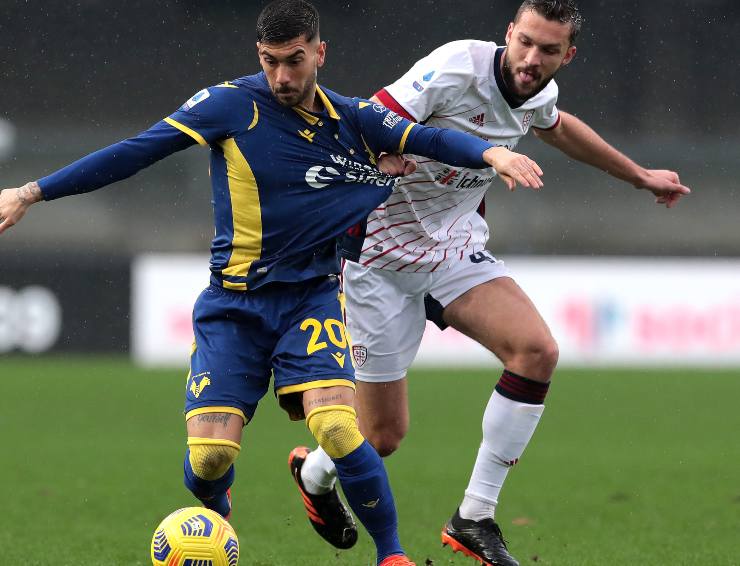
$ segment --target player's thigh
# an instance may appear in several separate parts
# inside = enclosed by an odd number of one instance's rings
[[[424,296],[432,279],[429,274],[404,273],[370,268],[353,263],[346,263],[344,271],[344,288],[346,303],[346,319],[353,345],[352,352],[358,381],[378,383],[393,381],[403,378],[417,353],[425,327]]]
[[[444,322],[480,343],[504,361],[516,353],[551,344],[553,340],[548,327],[530,299],[511,277],[506,267],[487,252],[482,252],[462,261],[445,273],[432,290],[434,297],[442,303]]]
[[[224,438],[238,442],[241,438],[241,429],[253,416],[259,402],[269,388],[272,341],[261,320],[263,305],[255,304],[255,297],[211,286],[201,293],[194,307],[194,343],[190,361],[190,370],[186,386],[185,412],[189,436],[197,436],[207,438]]]
[[[339,286],[335,277],[306,282],[305,291],[278,341],[272,354],[272,363],[275,389],[281,407],[286,410],[293,421],[305,418],[304,401],[318,399],[329,404],[335,400],[337,405],[346,405],[348,392],[354,397],[354,371],[350,355],[349,340],[343,318],[342,308],[339,299]],[[323,394],[327,391],[332,393],[327,397]]]

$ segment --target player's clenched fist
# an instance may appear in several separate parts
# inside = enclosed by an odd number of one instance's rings
[[[498,174],[510,190],[514,190],[518,183],[525,187],[529,187],[535,189],[539,189],[544,185],[540,178],[543,174],[543,172],[536,162],[524,155],[513,152],[504,147],[494,147],[485,151],[483,155],[484,160],[495,169]]]
[[[37,182],[31,182],[19,188],[9,188],[0,191],[0,235],[9,228],[19,222],[30,206],[42,199],[42,194]]]

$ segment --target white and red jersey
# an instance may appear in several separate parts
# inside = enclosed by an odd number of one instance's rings
[[[511,96],[502,78],[500,62],[504,49],[491,42],[460,40],[443,45],[419,61],[402,77],[375,95],[388,107],[418,122],[435,127],[459,130],[512,149],[531,127],[550,129],[558,124],[559,116],[556,104],[559,89],[553,80],[538,94],[521,104]],[[493,183],[497,172],[492,168],[479,170],[456,167],[413,155],[419,165],[415,173],[402,179],[386,202],[370,215],[360,263],[375,268],[414,272],[428,272],[444,268],[450,262],[483,250],[488,239],[489,229],[482,215],[477,213],[487,190]]]

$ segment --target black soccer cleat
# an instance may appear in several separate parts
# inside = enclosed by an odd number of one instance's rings
[[[458,509],[442,530],[441,537],[443,545],[449,545],[454,552],[460,552],[476,560],[485,566],[519,566],[519,562],[509,554],[506,542],[498,525],[493,519],[487,519],[476,521],[461,518]]]
[[[341,549],[348,549],[356,544],[358,537],[357,528],[351,513],[340,499],[335,486],[329,493],[316,495],[307,492],[301,478],[301,469],[307,455],[310,451],[307,447],[299,446],[290,453],[288,462],[291,473],[299,489],[308,518],[315,531],[325,540],[335,547]]]

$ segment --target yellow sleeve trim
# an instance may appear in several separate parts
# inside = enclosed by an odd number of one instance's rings
[[[414,123],[410,123],[404,132],[400,142],[399,147],[398,153],[404,153],[405,145],[406,142],[409,134],[411,130],[416,124]]]
[[[207,141],[197,132],[186,126],[176,121],[169,117],[165,117],[164,121],[179,130],[193,138],[198,144],[205,146],[209,145]]]
[[[245,426],[249,420],[241,410],[235,407],[223,406],[211,406],[209,407],[203,407],[191,410],[186,413],[185,416],[186,421],[195,416],[203,414],[216,413],[225,413],[238,415],[243,419]]]
[[[230,440],[226,439],[211,438],[195,437],[188,437],[187,444],[188,446],[199,445],[209,445],[228,446],[240,450],[240,444]]]
[[[313,389],[337,386],[346,386],[355,389],[355,385],[351,380],[343,379],[331,379],[327,380],[319,380],[298,384],[285,386],[278,389],[277,394],[278,396],[292,393],[308,391]]]
[[[223,279],[223,287],[230,290],[241,291],[247,291],[247,284],[243,282],[235,283],[230,282]]]
[[[255,100],[254,102],[253,100],[253,119],[248,129],[249,130],[253,129],[257,124],[259,119],[259,112],[258,107]]]

